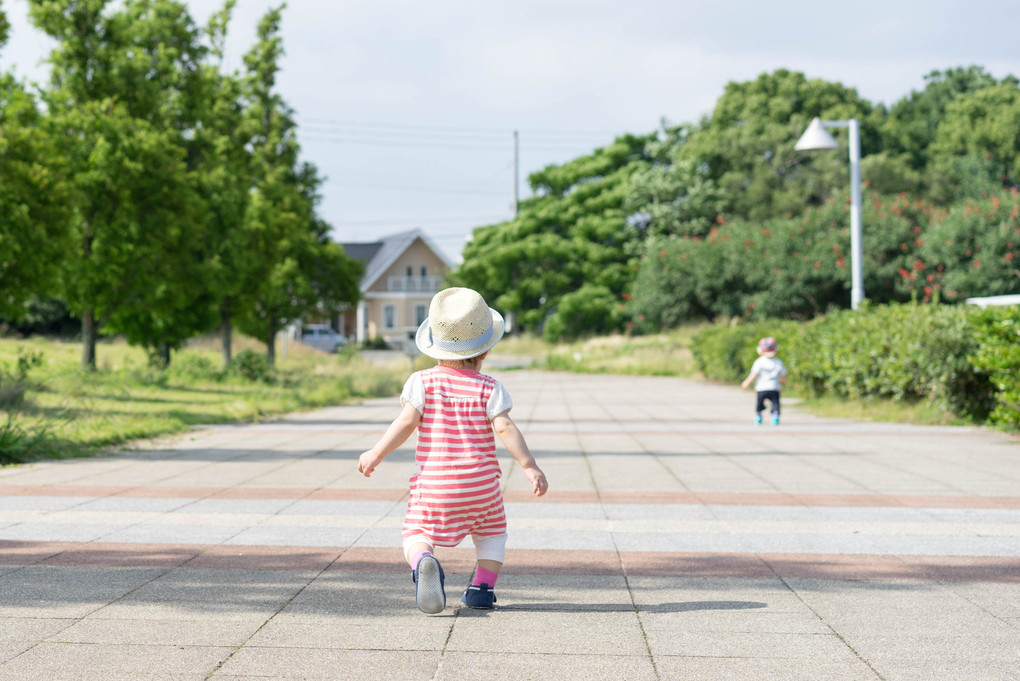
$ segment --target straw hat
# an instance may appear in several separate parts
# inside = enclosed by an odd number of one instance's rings
[[[470,359],[487,351],[500,340],[504,332],[504,320],[498,312],[488,307],[481,295],[473,290],[465,288],[450,288],[439,292],[432,299],[428,316],[419,327],[415,340],[418,349],[426,355],[435,359],[446,360]]]

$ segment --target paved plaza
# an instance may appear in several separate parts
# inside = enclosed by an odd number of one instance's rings
[[[668,378],[584,375],[505,370],[491,372],[507,385],[516,405],[512,413],[550,481],[550,494],[535,500],[511,457],[501,449],[510,538],[495,611],[474,611],[458,607],[474,561],[471,546],[437,552],[447,574],[448,606],[439,616],[417,611],[410,576],[400,552],[400,527],[413,460],[413,438],[366,480],[356,470],[358,455],[376,441],[398,410],[397,398],[319,410],[253,426],[211,427],[107,456],[0,469],[0,680],[214,679],[607,680],[1001,681],[1020,678],[1020,441],[987,429],[864,423],[814,417],[787,404],[780,427],[752,425],[753,393],[732,387]]]

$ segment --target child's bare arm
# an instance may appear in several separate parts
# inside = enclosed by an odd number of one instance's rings
[[[413,405],[405,403],[400,413],[373,448],[363,453],[359,458],[358,470],[368,478],[374,470],[388,454],[404,443],[413,432],[420,421],[421,415]]]
[[[496,416],[492,421],[493,428],[507,449],[522,468],[525,475],[533,485],[533,493],[537,496],[544,495],[548,490],[548,483],[545,475],[538,466],[520,431],[506,411]]]
[[[742,382],[741,387],[746,388],[757,379],[759,373],[753,372]]]

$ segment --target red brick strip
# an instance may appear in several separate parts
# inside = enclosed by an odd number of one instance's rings
[[[695,578],[729,578],[746,579],[782,577],[841,580],[1020,583],[1020,558],[785,554],[634,552],[540,550],[512,550],[508,550],[504,573],[522,575],[566,575]],[[370,572],[402,572],[408,569],[399,547],[388,548],[162,545],[156,544],[0,541],[0,566],[45,565],[49,566],[166,567],[217,569],[241,569]],[[448,573],[470,573],[474,563],[473,548],[442,549],[439,555]]]
[[[1020,509],[1020,497],[997,497],[950,495],[814,494],[758,493],[638,492],[552,491],[540,498],[527,491],[509,490],[503,495],[507,501],[517,503],[529,502],[563,504],[577,503],[727,505],[850,507],[909,507],[989,509]],[[235,487],[231,488],[205,487],[123,486],[65,485],[32,486],[18,485],[0,485],[0,496],[40,496],[217,499],[278,499],[380,501],[398,501],[406,496],[407,489],[379,489]]]

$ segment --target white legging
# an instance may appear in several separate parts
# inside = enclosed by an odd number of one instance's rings
[[[507,533],[495,536],[484,536],[470,535],[476,549],[476,559],[493,561],[501,563],[505,562],[505,547],[507,539]],[[406,558],[410,563],[409,548],[416,544],[425,544],[434,550],[434,543],[424,535],[413,535],[403,539],[403,547]]]

